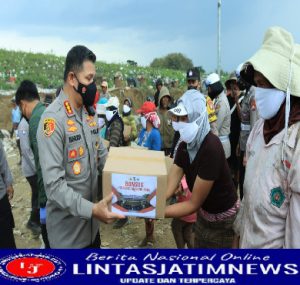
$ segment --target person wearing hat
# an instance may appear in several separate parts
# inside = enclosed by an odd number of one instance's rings
[[[135,119],[132,113],[132,102],[130,98],[127,98],[124,100],[123,107],[122,117],[124,125],[124,129],[126,129],[126,125],[128,129],[130,130],[127,134],[124,130],[124,142],[126,146],[130,145],[130,142],[135,140],[137,137],[137,128]]]
[[[136,112],[141,115],[141,119],[142,129],[138,137],[138,145],[146,148],[150,150],[154,150],[159,151],[161,150],[161,136],[159,130],[160,125],[160,121],[159,117],[156,112],[156,107],[154,103],[146,101]],[[146,235],[142,242],[140,243],[140,247],[153,247],[154,243],[154,219],[145,219],[145,227]]]
[[[171,151],[173,141],[174,137],[174,130],[172,127],[171,121],[168,112],[169,108],[170,110],[170,105],[172,101],[172,99],[169,91],[167,87],[163,86],[160,91],[159,98],[159,105],[157,109],[157,113],[160,119],[160,125],[159,130],[161,135],[162,141],[162,150],[164,151],[166,156],[169,156]]]
[[[107,81],[103,81],[102,80],[101,85],[100,100],[102,98],[106,98],[108,101],[110,97],[110,94],[108,92],[108,83]]]
[[[231,119],[230,108],[228,100],[224,92],[224,88],[217,73],[212,73],[206,78],[205,82],[206,88],[207,86],[208,95],[213,99],[217,117],[217,125],[218,135],[224,149],[226,159],[230,158],[231,152],[231,147],[229,137],[230,131]]]
[[[253,128],[255,123],[259,118],[255,102],[255,87],[246,82],[240,75],[241,67],[242,69],[243,64],[240,64],[237,68],[235,72],[236,74],[238,87],[242,90],[243,94],[240,99],[235,95],[235,100],[237,112],[241,122],[240,125],[240,132],[239,147],[240,151],[239,164],[239,187],[240,199],[244,198],[243,197],[243,189],[245,173],[245,163],[246,159],[245,154],[246,148],[246,144],[251,131]]]
[[[158,107],[159,103],[159,97],[160,91],[163,86],[163,83],[161,79],[160,78],[156,80],[155,84],[156,88],[156,93],[155,91],[154,98],[155,106]]]
[[[178,100],[178,105],[169,111],[172,116],[172,124],[174,129],[180,132],[180,137],[183,142],[179,145],[174,162],[171,168],[169,177],[166,197],[169,198],[175,193],[178,188],[182,178],[185,175],[188,187],[192,193],[190,200],[172,205],[166,207],[165,214],[166,218],[172,217],[177,218],[189,215],[197,211],[198,215],[195,230],[195,248],[227,248],[231,247],[234,235],[232,226],[239,206],[239,202],[231,176],[222,145],[218,137],[211,132],[208,117],[206,110],[206,103],[205,98],[196,90],[192,89],[185,92],[182,97]]]
[[[124,124],[122,119],[119,114],[119,99],[116,97],[111,97],[108,101],[106,107],[106,114],[107,126],[106,130],[105,139],[109,141],[109,147],[116,147],[123,146],[124,142],[123,132],[124,130]]]
[[[246,154],[247,161],[244,188],[244,197],[234,226],[237,237],[233,245],[242,248],[300,248],[300,167],[300,85],[299,81],[300,75],[300,45],[294,43],[293,36],[283,28],[277,27],[272,27],[267,30],[261,47],[244,65],[241,71],[242,78],[250,84],[256,86],[255,91],[256,104],[260,118],[256,123],[247,141]]]
[[[226,91],[227,97],[230,107],[231,121],[229,138],[231,147],[231,155],[228,160],[232,175],[234,183],[237,189],[239,180],[238,177],[239,161],[237,153],[238,153],[238,146],[240,135],[240,119],[238,114],[238,110],[237,106],[239,107],[240,102],[243,100],[244,96],[240,90],[237,81],[236,73],[232,72],[229,77],[225,82]],[[236,105],[236,101],[238,102]]]

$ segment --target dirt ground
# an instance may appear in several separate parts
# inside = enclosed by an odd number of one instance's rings
[[[30,204],[31,195],[30,192],[30,187],[22,173],[21,168],[18,164],[19,158],[17,149],[14,149],[14,151],[7,154],[8,162],[14,178],[14,188],[15,192],[14,197],[11,203],[13,207],[13,213],[15,221],[15,225],[14,234],[17,246],[17,248],[41,248],[42,244],[41,237],[33,236],[30,230],[25,227],[29,217],[31,209]],[[101,224],[101,229],[100,231],[102,243],[102,247],[107,248],[138,248],[138,245],[145,236],[144,219],[130,218],[130,223],[121,229],[113,229],[111,225]],[[167,219],[163,220],[157,220],[155,223],[155,239],[154,248],[176,248],[175,242],[172,234],[170,225],[171,219]]]

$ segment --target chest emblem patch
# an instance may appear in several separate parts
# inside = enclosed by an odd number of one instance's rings
[[[81,165],[79,161],[76,161],[73,165],[72,170],[73,168],[73,172],[75,175],[79,175],[81,172]]]
[[[270,193],[271,204],[279,208],[281,207],[285,199],[286,198],[284,193],[281,187],[276,187],[278,188],[273,188]]]

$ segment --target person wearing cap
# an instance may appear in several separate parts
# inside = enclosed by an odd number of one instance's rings
[[[123,103],[123,107],[122,118],[124,125],[124,128],[126,128],[125,126],[127,126],[130,130],[131,131],[127,134],[126,135],[124,131],[124,142],[126,146],[130,145],[131,141],[134,141],[137,137],[137,128],[135,119],[132,113],[132,102],[130,98],[126,98]]]
[[[154,98],[155,106],[158,107],[159,103],[159,97],[160,91],[163,86],[163,83],[161,79],[160,78],[156,80],[155,84],[156,88],[156,93],[155,91]]]
[[[206,88],[207,86],[208,95],[213,99],[217,117],[217,125],[218,135],[224,149],[226,159],[230,158],[231,152],[231,147],[229,137],[230,131],[231,119],[230,108],[228,100],[224,92],[224,88],[217,73],[212,73],[206,78],[205,82]]]
[[[255,87],[246,82],[240,75],[241,67],[242,69],[243,64],[240,64],[237,68],[235,72],[237,77],[237,83],[240,89],[244,93],[239,100],[237,96],[235,96],[235,100],[237,112],[241,122],[240,125],[240,134],[239,147],[240,151],[239,164],[239,187],[240,199],[244,198],[243,197],[243,188],[245,173],[245,163],[246,159],[245,154],[246,148],[246,144],[251,131],[253,128],[255,123],[259,118],[255,102]]]
[[[156,107],[154,103],[146,101],[136,112],[141,115],[141,119],[142,129],[138,137],[138,145],[147,148],[148,150],[152,150],[161,151],[161,136],[159,130],[160,125],[160,121],[159,117],[156,112]],[[150,219],[145,219],[145,227],[146,235],[142,242],[140,243],[140,247],[153,247],[154,243],[154,220]]]
[[[171,120],[168,113],[172,99],[169,91],[167,87],[163,86],[160,91],[159,98],[159,104],[157,109],[157,113],[160,119],[160,125],[159,130],[161,135],[162,141],[162,149],[165,153],[166,156],[169,156],[171,151],[173,141],[174,137],[174,130],[172,126]]]
[[[105,97],[103,98],[102,98],[97,102],[96,109],[98,119],[99,133],[100,138],[105,139],[106,127],[106,106],[108,101]]]
[[[241,72],[241,77],[250,84],[256,86],[255,91],[256,104],[260,118],[256,123],[248,139],[246,149],[246,156],[247,160],[244,187],[244,197],[234,227],[237,237],[233,245],[242,248],[300,248],[300,167],[300,85],[299,81],[300,75],[300,45],[294,43],[293,36],[287,31],[279,27],[272,27],[267,30],[261,47],[243,66]]]
[[[102,98],[106,98],[108,101],[110,97],[110,94],[108,92],[108,83],[107,81],[103,81],[102,80],[101,85],[100,100]]]
[[[106,107],[106,117],[107,123],[106,130],[105,139],[109,141],[109,147],[116,147],[123,146],[124,142],[123,132],[124,130],[124,124],[122,119],[119,114],[119,99],[116,97],[111,97],[108,101]]]
[[[175,130],[180,131],[180,137],[183,142],[179,145],[174,162],[171,168],[168,181],[167,193],[166,197],[169,198],[176,192],[183,176],[185,175],[188,187],[192,193],[190,200],[172,205],[166,207],[165,217],[184,217],[197,211],[198,215],[195,230],[195,248],[227,248],[231,247],[234,235],[232,226],[239,206],[239,202],[231,176],[222,145],[218,137],[211,132],[206,108],[206,102],[204,97],[196,90],[192,89],[185,92],[182,97],[178,100],[178,105],[169,111],[172,116],[172,124]]]
[[[236,101],[239,103],[243,100],[244,96],[240,90],[237,81],[236,73],[232,72],[229,77],[225,82],[226,91],[227,97],[230,107],[231,121],[229,138],[231,147],[231,155],[228,160],[232,175],[235,186],[238,187],[239,160],[238,153],[238,146],[240,135],[240,119],[238,113]]]
[[[216,135],[218,135],[217,124],[217,117],[215,107],[211,98],[207,95],[201,94],[205,97],[206,101],[206,105],[208,116],[209,122],[211,127],[211,131]],[[200,77],[200,73],[199,69],[194,67],[195,68],[188,69],[186,74],[186,78],[188,90],[193,89],[200,91],[201,85]]]

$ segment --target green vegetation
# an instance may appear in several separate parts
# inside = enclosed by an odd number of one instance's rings
[[[166,68],[170,69],[186,71],[188,69],[193,67],[193,63],[191,59],[188,58],[181,53],[172,53],[170,54],[169,54],[164,57],[159,58],[155,58],[150,65],[151,67],[156,68]]]
[[[33,80],[40,88],[56,88],[63,84],[63,75],[65,59],[64,57],[59,57],[51,54],[31,53],[16,51],[11,51],[0,49],[0,89],[4,90],[15,89],[20,82],[25,79]],[[117,72],[125,80],[128,78],[143,78],[143,85],[154,85],[157,78],[162,78],[167,84],[178,80],[178,86],[185,86],[185,71],[171,70],[169,69],[133,66],[129,64],[109,64],[97,61],[96,65],[97,71],[97,83],[100,83],[100,79],[106,79],[109,83],[110,87],[114,85],[113,81]]]

